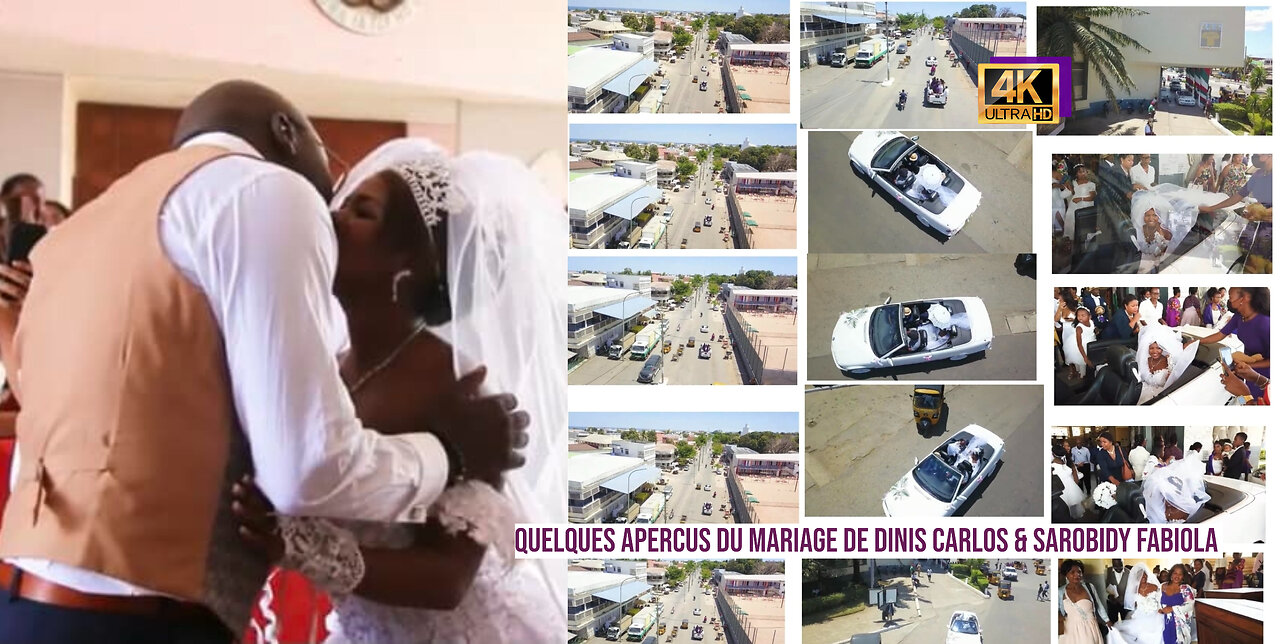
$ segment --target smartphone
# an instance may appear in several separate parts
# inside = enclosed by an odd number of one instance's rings
[[[47,232],[47,228],[42,225],[23,222],[18,222],[12,228],[7,251],[6,260],[11,263],[17,261],[27,261],[32,249]]]
[[[1228,370],[1233,366],[1232,355],[1232,350],[1228,347],[1219,347],[1219,357]]]

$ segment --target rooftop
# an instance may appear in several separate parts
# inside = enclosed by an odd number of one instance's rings
[[[594,41],[601,40],[600,37],[592,33],[584,31],[574,31],[567,34],[567,40],[571,43],[583,41]]]
[[[740,453],[736,455],[737,461],[761,461],[790,462],[799,463],[801,459],[801,455],[797,453],[759,454],[755,453],[751,454],[744,454]]]
[[[655,43],[661,43],[670,44],[673,39],[673,33],[668,31],[660,30],[656,30],[652,33]]]
[[[744,321],[755,333],[754,337],[760,344],[765,360],[765,372],[762,384],[797,384],[797,373],[798,347],[796,317],[794,313],[769,313],[739,312]],[[796,290],[788,290],[784,292],[795,294]]]
[[[571,309],[596,308],[619,302],[629,295],[636,292],[628,289],[618,289],[599,286],[569,286],[568,291],[568,303]]]
[[[798,289],[753,289],[735,286],[731,291],[735,297],[740,295],[770,297],[770,296],[783,297],[798,297]]]
[[[605,208],[647,185],[644,180],[619,177],[612,175],[591,175],[570,183],[568,205],[570,210],[589,213]]]
[[[602,482],[631,470],[645,466],[645,461],[640,458],[617,456],[610,454],[582,453],[568,459],[568,482],[583,485],[588,485]]]
[[[758,502],[749,504],[752,510],[754,522],[760,524],[797,523],[799,519],[799,478],[768,476],[746,476],[733,474],[744,494],[748,493]]]
[[[1015,17],[995,18],[961,18],[956,18],[957,22],[983,23],[988,24],[1019,24],[1027,22],[1024,18]]]
[[[620,22],[613,22],[602,20],[593,20],[579,26],[585,30],[594,30],[604,32],[627,32],[632,30]]]
[[[765,249],[789,249],[796,248],[797,240],[797,224],[796,197],[788,195],[776,195],[736,194],[735,198],[741,211],[757,225],[747,225],[749,247]],[[738,177],[755,176],[749,173],[738,173]],[[787,173],[756,173],[762,175]]]
[[[630,67],[645,58],[642,53],[592,47],[578,51],[568,57],[568,87],[585,90],[599,86],[617,76]]]
[[[677,163],[674,161],[660,159],[654,163],[660,172],[674,172],[677,167]]]
[[[596,149],[582,155],[584,158],[601,162],[614,162],[627,160],[630,158],[620,150],[608,150]]]
[[[746,102],[746,113],[788,113],[790,109],[789,69],[785,68],[742,65],[731,65],[731,75],[735,84],[744,87],[739,92],[748,94],[752,98]]]
[[[592,592],[617,586],[625,580],[635,576],[626,574],[579,570],[572,570],[567,572],[568,586],[568,594],[571,596],[588,592]]]
[[[793,181],[797,180],[798,172],[794,171],[780,172],[761,172],[757,171],[751,172],[745,172],[735,169],[735,178],[740,179],[748,178],[752,179],[765,180]]]
[[[733,596],[728,600],[743,614],[738,618],[752,635],[752,643],[761,644],[785,640],[785,620],[784,599],[780,597]]]

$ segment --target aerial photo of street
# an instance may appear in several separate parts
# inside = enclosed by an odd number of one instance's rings
[[[734,560],[571,560],[568,565],[568,598],[569,644],[608,641],[658,642],[725,641],[740,644],[782,644],[785,640],[785,562],[781,560],[738,559]]]
[[[919,384],[882,386],[858,385],[808,389],[805,396],[805,504],[807,516],[873,517],[878,516],[1041,516],[1044,494],[1043,388],[1038,385]]]
[[[774,113],[785,114],[790,112],[790,11],[786,0],[749,0],[745,2],[712,2],[714,10],[692,10],[673,0],[664,8],[620,9],[607,0],[578,0],[568,11],[568,111],[575,113]]]
[[[1057,583],[1052,576],[1052,561],[1033,559],[807,559],[803,561],[802,641],[806,644],[894,644],[976,643],[1007,644],[1044,641],[1049,637],[1052,611],[1051,593],[1056,594]]]
[[[809,380],[929,378],[947,380],[1034,380],[1036,376],[1035,325],[1035,280],[1015,264],[1020,256],[995,254],[965,255],[812,254],[808,256],[807,362]]]
[[[742,523],[796,523],[799,519],[799,452],[798,415],[790,412],[571,412],[568,437],[569,519],[572,523],[711,524]]]
[[[811,253],[870,253],[899,252],[1010,253],[1029,252],[1032,247],[1032,183],[1031,166],[1032,134],[1028,132],[922,132],[884,130],[811,132],[808,139],[809,249]],[[927,185],[931,175],[937,177],[935,185]]]
[[[692,250],[741,248],[794,249],[797,244],[797,214],[796,129],[794,125],[573,125],[569,128],[571,245],[577,248]]]
[[[1027,56],[1025,3],[975,4],[964,2],[906,2],[893,5],[894,16],[885,20],[881,4],[850,3],[845,7],[815,3],[801,3],[801,125],[805,128],[830,129],[853,128],[1008,128],[1012,126],[978,122],[982,108],[977,78],[978,65],[995,56]]]
[[[795,258],[752,257],[736,259],[715,257],[678,258],[669,256],[642,259],[633,257],[570,257],[568,283],[568,377],[570,385],[689,385],[796,384],[798,377],[798,297]]]

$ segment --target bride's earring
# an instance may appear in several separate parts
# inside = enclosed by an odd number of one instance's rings
[[[398,302],[398,294],[400,282],[411,275],[411,270],[405,269],[396,273],[392,280],[391,297],[392,302]]]

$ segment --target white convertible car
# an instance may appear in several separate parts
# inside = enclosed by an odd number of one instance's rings
[[[906,138],[901,132],[886,130],[872,130],[861,133],[850,146],[848,156],[855,170],[869,177],[892,195],[922,223],[949,237],[954,236],[967,222],[979,205],[981,192],[947,164],[915,142],[919,137]]]
[[[885,517],[944,517],[953,515],[972,495],[997,466],[1004,453],[1004,440],[990,431],[978,425],[969,425],[952,436],[922,460],[917,459],[916,465],[885,493],[882,504]]]
[[[919,300],[892,304],[887,299],[882,306],[863,308],[841,314],[833,330],[831,344],[832,358],[842,372],[866,373],[874,369],[922,364],[947,360],[959,360],[991,348],[993,339],[992,326],[986,308],[981,299],[974,297],[955,297]]]
[[[975,613],[963,610],[956,610],[952,615],[949,624],[945,644],[982,644],[982,631]]]

